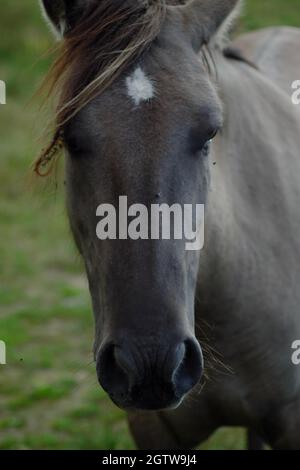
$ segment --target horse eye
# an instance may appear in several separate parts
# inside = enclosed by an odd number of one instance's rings
[[[199,155],[203,155],[205,156],[209,154],[210,146],[212,141],[216,136],[219,130],[218,128],[215,128],[207,132],[204,133],[206,134],[202,134],[201,132],[193,130],[190,134],[190,148],[192,153],[195,154]]]
[[[201,153],[202,153],[203,156],[208,156],[209,154],[212,141],[216,136],[218,132],[218,129],[216,129],[212,132],[211,132],[210,136],[206,143],[204,145]]]
[[[217,128],[215,129],[213,129],[210,134],[208,138],[208,141],[206,142],[209,142],[215,138],[218,133],[219,129]]]

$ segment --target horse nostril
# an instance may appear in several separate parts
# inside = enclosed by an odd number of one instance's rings
[[[97,368],[98,380],[103,388],[117,405],[126,408],[134,407],[140,409],[157,409],[166,408],[178,403],[196,384],[200,380],[203,368],[203,362],[201,349],[196,339],[190,338],[169,349],[169,353],[165,355],[166,347],[161,345],[154,348],[143,348],[138,353],[135,349],[131,351],[130,344],[122,344],[122,347],[111,342],[100,348],[97,360]]]
[[[100,384],[106,392],[108,392],[113,400],[122,402],[126,400],[129,394],[129,392],[134,375],[134,364],[129,355],[121,348],[111,343],[100,350],[97,362],[97,373]]]
[[[172,379],[175,389],[177,396],[183,396],[188,392],[198,383],[201,378],[203,369],[203,358],[201,349],[197,341],[193,339],[187,339],[177,348],[177,352],[176,356],[181,359],[176,363],[178,364],[176,370],[174,370]]]

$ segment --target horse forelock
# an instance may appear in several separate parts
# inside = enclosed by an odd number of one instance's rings
[[[35,163],[35,170],[39,175],[43,175],[43,167],[47,167],[49,162],[61,147],[58,143],[62,141],[63,126],[94,98],[106,90],[122,73],[127,68],[143,54],[159,34],[165,15],[167,0],[152,0],[132,2],[131,0],[103,0],[90,6],[77,25],[66,34],[59,47],[58,56],[43,84],[42,88],[47,90],[47,98],[53,98],[57,101],[54,123],[52,127],[54,136],[50,144]]]

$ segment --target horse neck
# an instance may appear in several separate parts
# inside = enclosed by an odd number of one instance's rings
[[[220,95],[224,104],[224,125],[222,131],[213,141],[210,158],[210,187],[207,200],[205,215],[205,244],[200,256],[198,283],[198,292],[199,306],[196,310],[196,321],[201,324],[203,316],[207,323],[214,322],[231,322],[233,313],[229,310],[225,312],[225,308],[228,298],[234,296],[234,291],[238,284],[238,277],[243,275],[247,270],[249,263],[256,263],[255,256],[249,247],[248,239],[244,235],[240,222],[245,218],[243,200],[237,201],[239,188],[242,178],[239,165],[246,165],[241,160],[247,156],[241,157],[243,150],[243,142],[238,142],[237,135],[239,131],[235,116],[239,116],[232,104],[235,98],[234,91],[236,82],[237,86],[237,96],[240,97],[244,95],[242,80],[239,69],[234,63],[220,57],[217,62],[218,74],[227,78],[219,84]],[[240,107],[240,113],[247,121],[247,103],[251,98],[246,96]]]

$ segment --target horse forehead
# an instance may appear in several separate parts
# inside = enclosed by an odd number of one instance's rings
[[[140,66],[137,66],[134,71],[129,74],[126,78],[126,82],[127,94],[133,101],[133,103],[137,106],[144,102],[150,101],[154,98],[155,94],[155,89],[154,82],[150,75],[146,73],[144,69]]]

